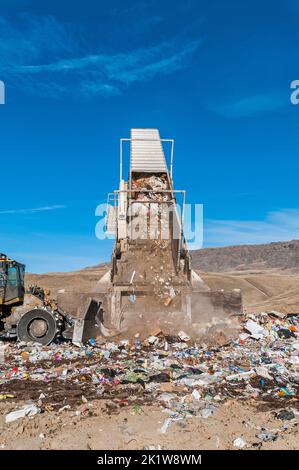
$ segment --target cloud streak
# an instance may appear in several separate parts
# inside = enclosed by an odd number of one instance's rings
[[[251,244],[267,243],[272,242],[299,239],[299,209],[285,209],[278,211],[274,211],[267,214],[264,220],[220,220],[206,219],[204,222],[204,245],[228,245]]]
[[[50,206],[46,206],[35,208],[20,209],[16,209],[0,210],[0,215],[13,214],[29,214],[43,212],[51,211],[60,209],[64,209],[67,207],[64,205],[52,205]]]
[[[220,104],[212,108],[213,111],[222,116],[229,118],[249,117],[258,115],[259,114],[283,108],[289,105],[289,96],[287,97],[280,93],[266,93],[248,97],[244,97],[237,100]]]
[[[63,93],[79,93],[87,95],[114,95],[122,93],[126,88],[135,82],[141,82],[150,80],[159,75],[166,75],[185,67],[190,57],[196,52],[202,42],[199,38],[187,41],[180,38],[175,38],[151,47],[129,50],[124,53],[115,52],[107,54],[98,48],[91,53],[86,51],[89,47],[78,42],[76,34],[69,28],[61,26],[54,17],[48,17],[34,18],[22,15],[23,28],[16,28],[5,19],[0,17],[0,72],[16,86],[55,95]]]

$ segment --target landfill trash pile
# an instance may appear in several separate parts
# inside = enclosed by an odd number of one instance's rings
[[[15,404],[14,411],[5,417],[7,423],[25,416],[52,411],[62,412],[68,409],[78,410],[83,413],[89,411],[93,400],[104,400],[107,414],[117,413],[121,408],[130,407],[139,412],[144,405],[159,404],[167,415],[160,432],[165,434],[172,421],[179,421],[189,417],[198,417],[206,420],[229,398],[258,401],[260,408],[277,410],[277,420],[297,421],[299,406],[299,315],[284,315],[274,312],[243,316],[243,332],[223,346],[209,347],[192,341],[184,331],[178,332],[177,336],[167,336],[161,332],[153,334],[144,341],[139,340],[101,343],[92,339],[87,344],[78,347],[69,343],[52,344],[46,347],[33,343],[11,343],[7,345],[0,367],[0,402],[5,400]],[[273,438],[266,430],[261,430],[259,439],[266,440]],[[242,448],[247,444],[237,439],[233,446]],[[20,407],[25,401],[26,407]]]

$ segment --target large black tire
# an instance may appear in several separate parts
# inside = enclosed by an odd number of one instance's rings
[[[51,343],[57,335],[58,329],[57,321],[55,317],[52,313],[44,309],[38,308],[27,312],[22,316],[18,323],[17,328],[17,336],[20,341],[29,342],[37,342],[43,345],[47,345]]]

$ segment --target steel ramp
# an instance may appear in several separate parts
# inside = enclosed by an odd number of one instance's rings
[[[158,129],[131,129],[130,163],[130,173],[168,173],[167,165]]]

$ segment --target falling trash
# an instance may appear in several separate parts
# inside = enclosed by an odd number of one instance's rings
[[[130,280],[130,284],[134,284],[133,283],[135,276],[136,272],[135,269],[132,273]]]
[[[149,343],[149,344],[153,345],[158,343],[159,342],[159,338],[155,336],[149,336],[147,339],[147,340]]]
[[[185,342],[190,341],[191,338],[183,331],[179,331],[178,336],[180,340]]]
[[[135,303],[136,301],[136,296],[135,294],[131,294],[128,296],[128,300],[132,303]]]

